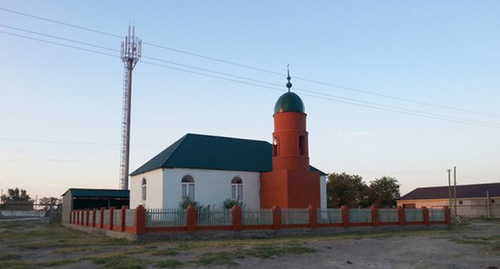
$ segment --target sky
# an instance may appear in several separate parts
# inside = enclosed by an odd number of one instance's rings
[[[286,90],[286,70],[289,63],[293,88],[306,105],[310,163],[326,173],[345,173],[360,175],[366,183],[385,176],[395,177],[401,185],[401,195],[419,187],[448,185],[447,170],[457,166],[457,184],[500,182],[500,25],[500,1],[158,1],[44,1],[2,0],[0,4],[0,155],[0,188],[5,194],[9,188],[25,188],[32,198],[59,197],[69,188],[118,188],[120,171],[121,118],[123,91],[123,63],[120,58],[120,45],[130,25],[135,25],[136,35],[143,41],[142,56],[133,71],[130,168],[131,172],[187,133],[203,134],[271,141],[273,129],[273,109],[276,101]]]

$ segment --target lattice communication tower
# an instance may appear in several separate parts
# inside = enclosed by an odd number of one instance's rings
[[[141,56],[142,45],[142,41],[135,36],[135,27],[129,26],[128,32],[128,36],[125,37],[125,41],[121,41],[121,58],[124,64],[123,103],[122,118],[121,155],[119,188],[124,190],[128,189],[129,162],[130,142],[130,132],[131,110],[132,73],[132,71],[139,60]]]

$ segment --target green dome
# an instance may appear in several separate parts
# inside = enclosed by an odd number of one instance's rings
[[[275,104],[274,113],[285,112],[294,112],[305,113],[305,109],[304,104],[301,99],[298,95],[292,92],[287,92],[280,97]]]

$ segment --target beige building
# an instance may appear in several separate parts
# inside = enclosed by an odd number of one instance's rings
[[[464,185],[456,186],[456,202],[455,200],[454,187],[449,188],[448,186],[418,188],[403,196],[397,200],[397,205],[406,208],[420,208],[424,206],[428,208],[442,208],[444,205],[450,207],[453,216],[457,215],[465,217],[500,217],[500,183],[489,183],[483,184]],[[450,198],[450,190],[451,192],[451,201]]]

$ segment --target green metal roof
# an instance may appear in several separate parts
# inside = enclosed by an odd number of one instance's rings
[[[305,113],[305,108],[304,104],[301,99],[298,95],[292,92],[288,92],[280,96],[275,105],[274,112],[274,113],[285,112],[296,112]]]
[[[132,176],[162,168],[187,168],[221,170],[244,171],[259,172],[267,172],[272,170],[272,146],[269,142],[262,141],[232,138],[213,136],[194,134],[187,134],[133,172],[131,174]],[[311,171],[317,171],[323,174],[323,172],[311,167]]]
[[[71,188],[63,194],[61,195],[63,196],[68,192],[70,192],[72,197],[96,197],[117,198],[129,198],[130,194],[129,190],[107,189],[79,189]]]

